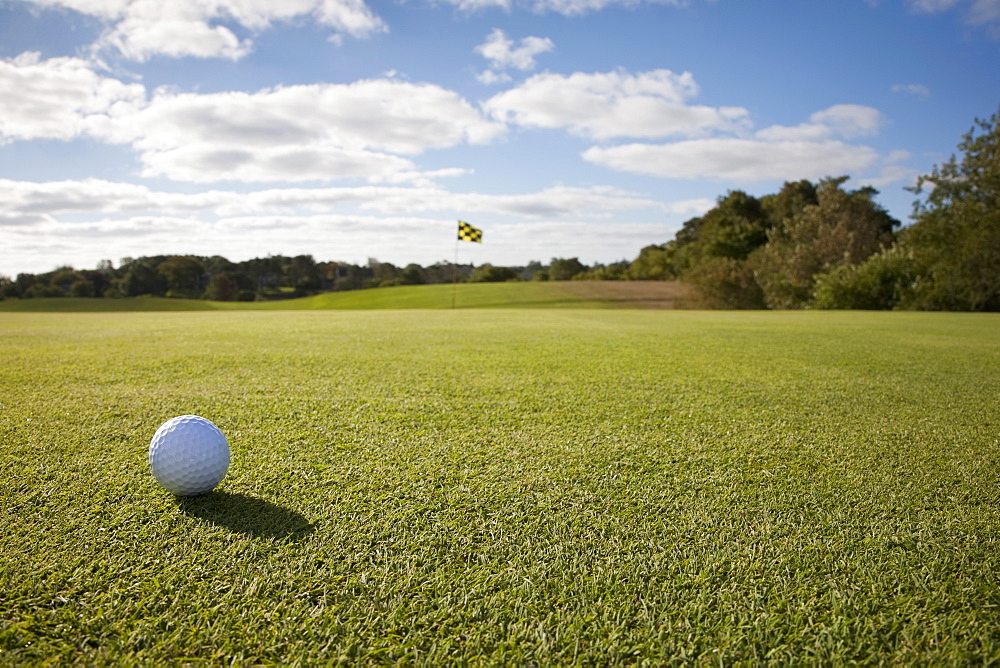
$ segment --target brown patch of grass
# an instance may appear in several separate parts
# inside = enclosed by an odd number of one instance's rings
[[[564,281],[557,284],[560,290],[566,293],[585,300],[604,302],[609,306],[620,308],[655,309],[697,308],[697,296],[689,285],[675,281]]]

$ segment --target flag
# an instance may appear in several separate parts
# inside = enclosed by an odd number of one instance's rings
[[[482,243],[482,238],[483,234],[481,230],[474,227],[468,223],[463,221],[458,221],[458,239],[471,242]]]

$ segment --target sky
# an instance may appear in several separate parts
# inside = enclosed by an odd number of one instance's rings
[[[311,255],[318,261],[417,263],[451,262],[508,265],[575,257],[587,265],[634,259],[642,247],[669,241],[685,221],[705,212],[732,189],[763,197],[790,181],[850,175],[846,188],[876,187],[880,204],[906,225],[916,196],[905,189],[950,157],[976,118],[988,119],[1000,106],[1000,0],[219,0],[0,0],[0,274],[41,273],[66,265],[89,270],[103,260],[166,254],[220,255],[235,261],[270,255]],[[455,241],[460,218],[483,230],[483,244]]]

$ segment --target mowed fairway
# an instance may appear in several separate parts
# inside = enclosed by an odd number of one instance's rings
[[[1000,661],[1000,318],[995,315],[819,312],[741,313],[681,311],[461,310],[0,314],[0,664],[207,661],[213,663],[360,663],[662,664],[673,660],[962,664]],[[208,496],[180,501],[157,486],[145,462],[149,440],[163,420],[189,412],[212,419],[228,436],[234,457],[227,479]]]

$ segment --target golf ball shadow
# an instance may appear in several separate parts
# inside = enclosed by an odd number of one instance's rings
[[[303,515],[265,500],[244,494],[217,490],[204,495],[193,497],[175,497],[181,511],[186,514],[225,528],[229,530],[258,538],[300,540],[312,533],[316,528]]]

